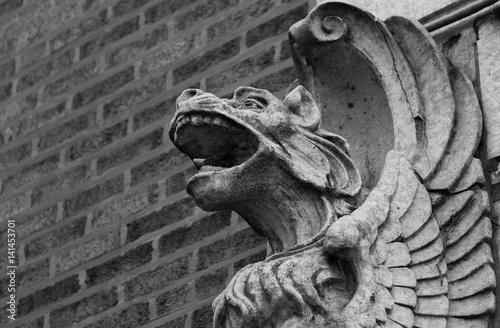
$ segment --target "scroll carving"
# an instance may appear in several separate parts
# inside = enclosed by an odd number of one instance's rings
[[[209,93],[193,89],[184,91],[177,101],[177,110],[171,124],[170,137],[176,146],[190,157],[199,170],[188,183],[187,189],[197,205],[208,211],[231,209],[240,214],[256,232],[268,238],[270,252],[265,260],[242,268],[214,302],[214,327],[343,327],[348,328],[397,327],[487,327],[495,308],[495,273],[491,247],[492,229],[489,214],[489,195],[483,188],[482,163],[474,156],[482,133],[482,115],[473,86],[463,73],[449,65],[428,33],[417,23],[397,16],[382,22],[360,9],[341,3],[326,3],[313,9],[306,18],[290,27],[290,41],[299,78],[283,101],[266,91],[249,87],[238,87],[232,99],[221,99]],[[361,128],[347,131],[355,146],[352,152],[344,138],[338,135],[350,119]],[[384,140],[374,144],[377,134]],[[387,127],[380,123],[380,118],[386,119]]]

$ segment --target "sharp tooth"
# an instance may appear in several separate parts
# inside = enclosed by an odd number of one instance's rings
[[[191,119],[192,124],[197,126],[202,125],[203,121],[202,117],[198,116],[192,116]]]
[[[230,126],[226,121],[222,120],[221,121],[221,125],[224,127],[230,127]]]
[[[222,120],[220,118],[216,117],[215,117],[212,122],[212,124],[222,126]]]
[[[203,123],[206,124],[211,124],[213,120],[210,116],[206,116],[204,117],[203,118]]]

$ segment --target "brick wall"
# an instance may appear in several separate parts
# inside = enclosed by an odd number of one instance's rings
[[[241,219],[231,212],[206,213],[194,205],[183,188],[195,169],[188,158],[175,149],[165,134],[174,110],[174,100],[184,88],[197,87],[227,97],[239,84],[266,88],[280,96],[295,78],[287,40],[287,28],[307,14],[309,3],[305,0],[4,0],[0,2],[0,255],[2,274],[0,279],[1,325],[6,324],[7,279],[5,273],[7,254],[6,221],[14,219],[16,224],[17,286],[18,319],[8,324],[12,327],[193,327],[211,327],[211,302],[238,269],[250,262],[263,259],[266,247],[264,240],[251,231]]]

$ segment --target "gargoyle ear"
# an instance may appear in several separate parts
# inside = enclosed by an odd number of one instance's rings
[[[303,127],[313,131],[319,127],[321,115],[320,111],[311,95],[303,86],[299,85],[289,93],[285,98],[283,102],[289,111],[292,115],[293,122]]]

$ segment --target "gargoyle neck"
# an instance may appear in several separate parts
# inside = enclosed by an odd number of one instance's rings
[[[304,242],[315,236],[327,225],[331,224],[333,214],[330,203],[321,195],[315,190],[306,190],[303,186],[279,184],[276,188],[260,195],[253,202],[247,202],[239,209],[235,209],[255,230],[266,236],[270,245],[273,254],[287,250],[296,245]]]

